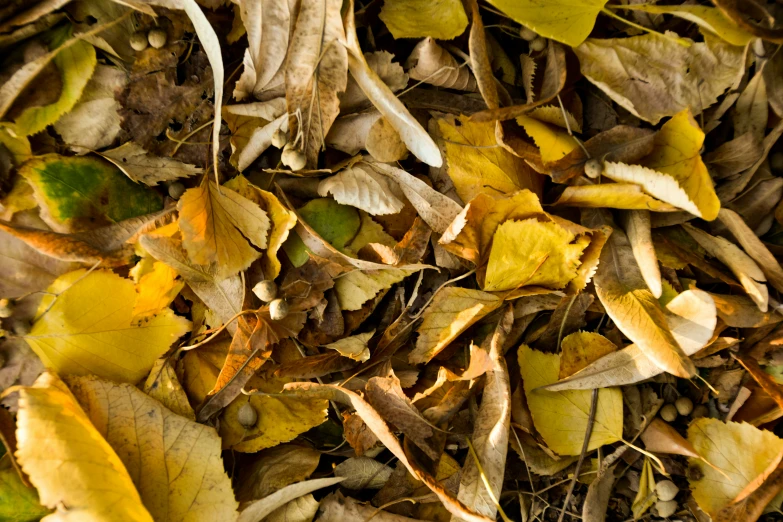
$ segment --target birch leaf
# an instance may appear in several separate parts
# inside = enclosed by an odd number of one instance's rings
[[[678,210],[675,206],[665,203],[646,194],[641,186],[630,183],[605,183],[597,185],[568,185],[553,205],[583,208],[609,208],[633,210],[644,210],[664,212]]]
[[[131,478],[119,457],[94,426],[64,383],[52,374],[46,373],[37,379],[33,386],[21,388],[17,426],[18,449],[16,457],[38,492],[43,505],[59,510],[44,518],[48,521],[85,520],[110,520],[120,522],[152,522],[153,518],[144,506]]]
[[[187,190],[178,202],[179,224],[183,237],[183,244],[192,262],[202,265],[217,263],[220,274],[227,278],[246,268],[262,254],[250,246],[249,241],[259,248],[265,248],[267,244],[267,234],[270,224],[267,214],[255,203],[227,188],[218,186],[212,181],[204,180],[200,186]]]
[[[454,57],[433,39],[428,37],[422,40],[416,45],[406,61],[405,65],[411,78],[436,86],[472,92],[477,92],[478,88],[475,78],[468,67],[461,66]]]
[[[688,428],[688,440],[700,455],[720,469],[723,473],[706,465],[702,460],[690,458],[690,466],[698,469],[698,479],[690,478],[692,492],[700,508],[713,517],[723,508],[733,502],[746,487],[764,473],[770,473],[783,458],[783,441],[771,432],[759,429],[747,423],[723,422],[717,419],[702,418],[694,421]],[[779,494],[769,505],[777,508],[783,499],[783,494]],[[753,452],[748,452],[746,448],[753,448]]]
[[[694,43],[686,47],[671,39],[652,34],[619,39],[591,39],[573,48],[579,59],[582,74],[621,106],[643,120],[656,124],[664,117],[673,116],[690,107],[694,114],[698,114],[715,103],[720,95],[731,86],[744,70],[743,50],[720,40],[717,36],[705,35],[704,42]]]
[[[169,158],[151,156],[142,146],[130,140],[119,147],[100,153],[103,157],[115,165],[132,180],[150,186],[154,186],[161,182],[170,181],[185,177],[189,177],[202,172],[201,168]]]
[[[684,378],[689,378],[696,372],[695,367],[674,338],[666,322],[664,311],[647,287],[626,236],[621,230],[615,229],[601,252],[600,261],[594,279],[596,292],[607,313],[623,333],[638,345],[641,351],[663,370]]]
[[[558,378],[562,380],[583,369],[600,358],[617,350],[617,346],[605,337],[597,333],[578,331],[564,337],[561,342],[561,349],[560,368]]]
[[[319,502],[315,500],[312,494],[307,494],[290,501],[283,506],[279,507],[264,519],[268,522],[311,522],[315,516],[319,508]]]
[[[137,297],[132,312],[134,321],[156,315],[168,307],[181,291],[184,284],[178,277],[177,271],[164,263],[157,261],[153,263],[152,270],[141,277],[136,285]]]
[[[720,204],[707,169],[700,155],[705,136],[687,108],[673,117],[663,125],[660,131],[656,134],[652,153],[643,159],[640,166],[609,162],[605,163],[604,175],[618,182],[635,183],[641,185],[645,192],[660,200],[671,204],[709,221],[716,219],[720,208]]]
[[[370,357],[370,352],[367,344],[374,334],[375,330],[343,338],[329,344],[324,345],[323,347],[338,351],[342,356],[347,357],[360,362],[366,362]]]
[[[655,298],[660,298],[662,293],[661,274],[651,236],[650,211],[642,210],[624,212],[623,217],[624,226],[635,258],[649,289]]]
[[[429,37],[442,40],[451,40],[462,34],[467,26],[468,19],[462,4],[459,0],[438,0],[434,2],[429,0],[385,0],[379,16],[395,39]]]
[[[560,356],[555,354],[547,354],[531,349],[523,344],[518,353],[526,397],[536,429],[550,448],[560,455],[579,455],[584,441],[590,407],[592,393],[587,390],[553,392],[539,388],[556,382],[560,371]],[[591,451],[605,444],[616,442],[622,439],[623,411],[621,390],[614,388],[599,389],[597,411],[594,425],[587,451]]]
[[[587,38],[592,30],[598,15],[604,7],[606,0],[580,0],[572,1],[556,0],[552,1],[532,0],[490,0],[490,4],[495,6],[515,21],[533,30],[540,35],[547,38],[551,38],[570,46],[578,46]]]
[[[260,522],[291,501],[301,497],[319,489],[336,484],[345,479],[342,477],[330,477],[304,481],[289,485],[271,494],[264,498],[248,504],[241,512],[237,522]]]
[[[175,414],[130,384],[117,384],[92,377],[78,377],[68,381],[71,389],[96,429],[117,453],[137,488],[142,501],[156,521],[187,521],[204,522],[218,520],[232,520],[236,515],[237,503],[234,499],[230,481],[223,467],[220,440],[214,428],[200,424]],[[171,474],[173,468],[177,473]]]
[[[338,203],[349,205],[362,209],[372,215],[396,214],[404,207],[403,202],[394,196],[385,177],[376,173],[372,169],[366,168],[361,165],[345,168],[335,175],[321,181],[318,187],[319,196],[327,197],[330,192]]]
[[[90,373],[120,382],[137,383],[150,369],[157,358],[167,351],[171,344],[189,330],[190,322],[173,314],[173,310],[167,309],[137,327],[131,324],[133,308],[137,298],[133,283],[110,272],[77,270],[60,276],[47,290],[48,294],[42,299],[35,322],[25,339],[47,367],[65,375],[70,374],[81,375]]]
[[[380,292],[389,289],[392,285],[401,281],[406,277],[414,272],[413,270],[391,268],[382,270],[352,270],[335,281],[335,289],[341,310],[351,311],[360,310],[363,304],[373,298]]]
[[[529,116],[518,116],[517,123],[524,128],[526,133],[533,138],[536,145],[540,149],[541,159],[546,163],[553,163],[561,159],[579,146],[576,139],[565,131],[557,128],[544,122]]]
[[[289,47],[290,51],[286,62],[285,77],[286,99],[288,107],[290,133],[300,145],[307,158],[307,164],[312,168],[316,167],[319,151],[325,146],[324,139],[339,112],[338,93],[346,89],[348,65],[347,53],[344,45],[345,35],[340,14],[342,2],[338,0],[303,0],[301,5]]]

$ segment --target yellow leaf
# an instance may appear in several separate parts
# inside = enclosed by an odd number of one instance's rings
[[[581,133],[582,131],[581,126],[572,113],[557,106],[553,105],[547,105],[536,108],[530,113],[530,117],[540,121],[553,124],[564,129],[571,129],[572,132]]]
[[[362,362],[367,361],[370,357],[370,352],[367,344],[374,334],[376,330],[371,331],[344,338],[329,344],[324,345],[324,347],[338,351],[343,356]]]
[[[152,266],[152,271],[142,276],[135,288],[138,293],[132,314],[134,321],[155,315],[170,305],[184,286],[184,282],[178,279],[178,272],[161,261],[155,261]]]
[[[654,477],[653,468],[649,458],[645,457],[639,482],[638,491],[633,503],[632,508],[634,519],[640,518],[655,502],[657,497],[655,487],[656,483]]]
[[[296,214],[283,205],[274,194],[259,188],[252,184],[243,176],[239,175],[227,182],[225,186],[235,191],[246,198],[260,205],[267,213],[271,222],[271,228],[266,249],[263,254],[261,261],[264,276],[269,279],[274,279],[280,274],[281,264],[277,257],[277,253],[296,224]]]
[[[687,108],[666,122],[655,137],[653,152],[642,160],[640,165],[627,165],[623,163],[605,162],[604,175],[615,181],[638,184],[650,195],[709,221],[716,219],[720,208],[720,203],[714,189],[711,178],[700,155],[705,136]]]
[[[605,337],[597,333],[579,331],[571,334],[563,338],[561,342],[561,349],[562,349],[558,379],[563,379],[581,370],[590,364],[604,356],[617,350],[617,346]]]
[[[495,6],[517,22],[528,27],[543,37],[550,38],[571,46],[576,46],[582,43],[589,35],[592,30],[598,15],[608,0],[489,0],[489,3]]]
[[[518,116],[517,123],[523,127],[528,135],[532,137],[536,145],[540,151],[542,160],[546,163],[551,163],[561,159],[577,147],[578,143],[574,137],[570,135],[565,131],[528,116]]]
[[[662,202],[644,193],[640,185],[625,183],[606,183],[597,185],[568,185],[553,205],[590,208],[611,208],[632,210],[673,211],[678,209],[667,203]]]
[[[654,14],[670,14],[688,20],[713,33],[732,45],[739,46],[745,46],[755,37],[743,29],[722,13],[718,8],[699,5],[678,5],[666,6],[646,4],[638,5],[622,5],[622,9],[636,10]]]
[[[547,354],[534,350],[523,344],[519,349],[519,362],[526,396],[536,429],[550,448],[560,455],[580,455],[585,436],[591,404],[592,391],[586,390],[553,392],[535,389],[556,382],[560,371],[560,356],[555,354]],[[603,445],[621,440],[623,425],[623,408],[621,391],[616,388],[604,388],[599,391],[595,420],[587,451],[591,451]]]
[[[529,189],[535,192],[540,191],[542,185],[541,176],[534,172],[523,160],[497,145],[494,122],[474,122],[465,117],[461,117],[457,120],[449,119],[437,119],[440,132],[444,140],[445,153],[448,165],[448,174],[454,184],[457,193],[463,201],[468,202],[481,192],[492,195],[513,193],[521,189]]]
[[[267,214],[255,203],[225,187],[218,187],[214,182],[205,180],[200,186],[187,190],[178,202],[179,224],[183,237],[183,244],[192,262],[202,265],[217,263],[219,273],[225,278],[247,268],[262,254],[250,246],[249,241],[259,248],[265,248],[267,244],[267,234],[270,224]]]
[[[578,237],[573,233],[552,222],[541,222],[533,218],[522,221],[508,221],[497,227],[489,258],[483,290],[490,291],[511,290],[523,285],[538,285],[558,289],[562,288],[576,276],[582,253],[590,241],[589,237],[582,235]]]
[[[385,0],[380,13],[380,19],[384,22],[395,39],[430,37],[442,40],[450,40],[462,34],[467,26],[468,21],[466,13],[460,0]]]
[[[195,414],[186,394],[180,383],[177,373],[169,357],[162,357],[156,361],[147,378],[142,389],[146,394],[160,402],[174,413],[188,419],[195,420]]]
[[[93,271],[77,270],[63,275],[54,281],[43,298],[30,333],[25,339],[47,367],[61,374],[93,374],[120,382],[136,383],[150,370],[156,359],[166,352],[173,342],[190,329],[190,321],[175,315],[171,309],[164,309],[160,314],[137,326],[131,324],[136,295],[133,283],[108,271]]]
[[[725,423],[717,419],[701,418],[694,421],[688,428],[688,440],[694,447],[697,453],[722,471],[725,475],[705,464],[703,460],[693,458],[689,459],[690,467],[699,469],[694,478],[689,478],[692,493],[700,508],[713,517],[724,507],[731,503],[750,483],[765,473],[770,473],[783,458],[783,441],[768,430],[761,430],[747,423],[729,422]],[[770,507],[779,507],[783,498],[782,492],[770,503]]]
[[[152,522],[153,518],[144,506],[127,470],[113,449],[96,429],[63,382],[53,374],[45,373],[32,386],[19,388],[19,410],[17,418],[17,432],[18,448],[16,456],[22,468],[38,491],[41,503],[51,508],[57,508],[56,512],[44,518],[45,522],[69,521],[114,522]]]
[[[392,285],[401,281],[409,275],[416,271],[393,268],[385,270],[372,270],[366,271],[354,270],[336,279],[334,287],[341,309],[351,311],[360,309],[364,303],[373,298],[380,292],[389,289]]]
[[[418,329],[419,336],[414,349],[410,352],[409,359],[411,363],[420,363],[427,362],[449,345],[453,340],[473,324],[491,312],[497,309],[502,303],[502,299],[496,295],[478,290],[455,287],[446,287],[439,291],[424,312],[421,324]]]
[[[157,522],[211,522],[215,520],[232,520],[236,515],[237,503],[222,463],[220,439],[215,429],[177,415],[130,384],[117,384],[90,376],[71,378],[68,385],[97,430],[118,454],[137,488],[143,503]]]

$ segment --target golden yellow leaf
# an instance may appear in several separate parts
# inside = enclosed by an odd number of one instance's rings
[[[367,361],[370,357],[370,352],[367,344],[374,334],[375,330],[347,337],[326,345],[323,347],[335,350],[343,356],[362,362]]]
[[[18,448],[16,456],[22,468],[38,491],[41,503],[58,510],[42,519],[46,522],[84,521],[105,522],[152,522],[153,518],[144,506],[127,470],[113,449],[95,428],[72,394],[61,380],[53,374],[45,373],[32,386],[19,388],[19,410],[17,420],[17,432]]]
[[[720,209],[720,204],[710,176],[700,154],[704,141],[705,135],[694,119],[689,109],[684,109],[665,123],[655,137],[653,151],[641,161],[639,165],[627,165],[623,163],[605,162],[604,176],[619,182],[635,183],[640,185],[646,193],[662,201],[678,207],[706,220],[710,221],[716,218]]]
[[[632,210],[673,211],[678,209],[667,203],[662,202],[644,193],[639,185],[627,183],[605,183],[597,185],[568,185],[553,205],[590,208],[611,208]]]
[[[521,221],[508,221],[500,225],[496,230],[490,254],[483,288],[487,291],[496,291],[511,290],[523,285],[537,285],[558,289],[562,288],[576,276],[582,253],[591,240],[585,235],[578,236],[553,222],[541,222],[532,218]]]
[[[135,321],[154,315],[167,308],[180,292],[184,286],[184,282],[178,279],[178,273],[174,269],[162,262],[156,260],[152,265],[152,270],[141,277],[136,286],[136,290],[138,293],[132,314]]]
[[[517,22],[533,30],[541,36],[559,41],[570,46],[577,46],[587,38],[592,30],[598,15],[604,7],[607,0],[489,0],[489,3],[495,6]]]
[[[169,357],[162,357],[156,361],[147,378],[142,389],[146,394],[160,402],[174,413],[188,419],[195,420],[195,413],[181,384],[176,371]]]
[[[296,214],[283,205],[274,194],[256,187],[243,176],[239,175],[227,182],[226,186],[248,199],[260,205],[267,213],[271,222],[271,228],[269,233],[267,246],[261,258],[261,262],[265,278],[274,279],[280,274],[281,265],[277,257],[277,253],[296,224]]]
[[[649,458],[645,457],[640,476],[639,488],[633,503],[632,508],[634,519],[638,519],[655,503],[656,499],[655,480],[652,465]]]
[[[47,367],[63,375],[72,374],[82,375],[89,373],[120,382],[136,383],[148,372],[155,362],[180,336],[189,331],[190,323],[187,319],[176,316],[171,309],[164,309],[161,313],[137,326],[132,325],[132,312],[137,298],[133,283],[108,271],[93,271],[77,270],[63,275],[53,282],[40,304],[35,322],[25,339]]]
[[[341,310],[351,311],[360,309],[364,303],[373,298],[380,292],[389,289],[392,285],[401,281],[416,270],[390,268],[385,270],[373,270],[365,271],[356,269],[335,280],[335,289]]]
[[[461,0],[385,0],[380,13],[380,19],[384,22],[395,39],[430,37],[442,40],[449,40],[455,38],[463,33],[468,23],[468,19],[462,4]]]
[[[578,146],[576,139],[565,131],[561,129],[534,118],[527,116],[518,116],[517,123],[523,127],[528,135],[532,137],[541,154],[541,159],[546,163],[551,163],[561,159],[573,150]]]
[[[95,427],[117,453],[137,488],[145,506],[157,522],[212,522],[216,520],[234,520],[238,504],[234,499],[230,480],[223,467],[220,438],[213,428],[176,415],[132,385],[115,383],[90,376],[70,378],[69,385]]]
[[[470,326],[491,312],[497,309],[502,303],[502,299],[496,295],[478,290],[455,287],[446,287],[439,291],[424,312],[421,324],[418,329],[419,336],[414,349],[410,352],[409,359],[412,363],[420,363],[427,362],[441,351]]]
[[[262,254],[250,245],[249,241],[259,248],[266,248],[270,222],[265,211],[252,201],[225,187],[219,187],[213,182],[205,179],[200,186],[187,190],[178,202],[179,224],[183,237],[183,244],[192,262],[201,265],[216,263],[220,274],[225,278],[249,267],[249,265]]]
[[[604,356],[617,350],[617,346],[605,337],[597,333],[591,332],[577,331],[563,338],[561,342],[561,349],[562,349],[558,379],[563,379],[572,375]]]
[[[550,448],[560,455],[579,455],[584,441],[591,404],[592,391],[586,390],[552,392],[535,389],[556,382],[560,371],[560,356],[555,354],[547,354],[534,350],[523,344],[519,349],[518,356],[526,396],[536,429]],[[623,419],[622,392],[616,388],[604,388],[599,391],[595,420],[587,451],[591,451],[603,445],[612,443],[622,439]]]
[[[705,464],[703,460],[690,458],[690,466],[699,469],[697,473],[689,479],[692,493],[700,508],[713,517],[724,507],[730,503],[753,481],[765,473],[769,474],[783,458],[783,441],[771,432],[759,429],[747,423],[727,422],[710,418],[701,418],[694,421],[688,428],[688,440],[703,458],[721,470],[725,475]],[[779,507],[783,498],[783,493],[779,493],[769,506]]]
[[[510,194],[521,189],[529,189],[537,193],[542,187],[541,176],[532,170],[523,160],[497,145],[494,122],[472,122],[466,116],[458,119],[437,119],[440,132],[444,140],[445,153],[448,165],[448,174],[454,184],[457,193],[463,201],[468,202],[480,193],[486,193],[491,195]]]

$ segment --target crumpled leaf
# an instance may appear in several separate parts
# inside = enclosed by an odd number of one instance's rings
[[[341,310],[359,310],[363,304],[373,298],[380,292],[389,289],[392,285],[401,281],[416,270],[388,268],[389,269],[368,271],[352,270],[335,281],[335,289]]]
[[[705,136],[688,109],[678,113],[665,123],[655,137],[653,152],[641,160],[641,165],[626,165],[622,163],[605,162],[604,175],[618,182],[635,183],[641,185],[644,191],[660,200],[673,205],[711,222],[716,218],[720,209],[720,203],[714,189],[709,173],[700,156]]]
[[[632,508],[634,519],[638,519],[655,503],[656,499],[655,480],[652,465],[649,458],[645,457],[641,472],[637,495],[634,500]]]
[[[219,187],[213,182],[205,179],[200,186],[187,190],[180,199],[178,204],[179,216],[179,225],[183,235],[183,244],[192,262],[202,265],[217,263],[218,273],[227,278],[246,268],[262,254],[251,247],[248,241],[259,248],[265,248],[267,244],[267,235],[270,225],[266,212],[255,203],[226,187]]]
[[[456,59],[433,39],[433,38],[429,37],[419,42],[408,57],[405,63],[408,73],[412,79],[424,82],[435,86],[472,92],[476,92],[478,88],[475,78],[467,66],[460,66]]]
[[[241,512],[237,522],[259,522],[263,520],[271,514],[289,502],[313,491],[336,484],[345,479],[342,477],[330,477],[309,480],[289,485],[266,497],[258,500],[246,506]]]
[[[515,21],[533,30],[541,36],[553,39],[573,47],[582,43],[589,35],[592,30],[599,13],[603,10],[606,0],[578,0],[574,1],[554,0],[490,0],[490,3],[506,14]]]
[[[327,197],[330,192],[338,203],[349,205],[362,209],[372,215],[382,215],[398,213],[405,206],[392,192],[386,178],[361,164],[346,168],[335,175],[321,181],[318,187],[319,196]]]
[[[399,515],[383,510],[379,510],[372,506],[363,504],[349,497],[344,497],[339,490],[330,494],[321,501],[320,506],[320,514],[318,520],[324,522],[359,522],[364,521],[371,517],[376,522],[421,522],[420,520]]]
[[[135,184],[107,162],[93,157],[68,157],[55,154],[44,154],[26,162],[19,172],[33,187],[36,199],[41,206],[41,216],[55,232],[74,232],[90,229],[161,210],[163,205],[161,196],[150,189]]]
[[[116,148],[101,152],[100,155],[115,165],[132,180],[150,186],[154,186],[161,182],[172,181],[180,178],[192,176],[202,172],[201,168],[169,158],[152,156],[141,146],[135,142],[129,141]]]
[[[21,388],[17,424],[17,437],[19,445],[16,456],[23,469],[38,490],[42,504],[59,510],[44,519],[52,522],[78,519],[152,522],[153,518],[144,506],[131,478],[122,461],[94,426],[64,383],[52,373],[44,373],[33,386]],[[64,504],[68,510],[59,511]],[[73,441],[84,442],[77,445]]]
[[[584,441],[592,393],[587,390],[574,390],[553,392],[539,388],[556,382],[560,371],[560,356],[555,354],[547,354],[534,350],[523,344],[519,349],[519,357],[525,393],[536,429],[542,436],[549,447],[559,455],[579,455]],[[614,388],[601,388],[598,393],[598,405],[593,429],[587,451],[622,439],[623,411],[621,390]]]
[[[462,34],[467,26],[468,19],[461,1],[457,0],[441,0],[434,2],[427,0],[385,0],[379,16],[392,34],[395,39],[429,37],[444,40],[453,39]]]
[[[343,338],[331,343],[325,345],[323,347],[335,350],[345,357],[361,362],[367,361],[370,357],[370,352],[367,343],[373,336],[376,330],[371,331]]]
[[[352,490],[375,489],[381,489],[389,479],[393,472],[392,468],[382,463],[367,457],[353,457],[342,462],[334,468],[334,472],[335,476],[344,478],[341,486]]]
[[[150,370],[156,359],[162,355],[176,339],[189,330],[190,322],[167,309],[140,325],[134,327],[131,323],[136,294],[133,283],[110,272],[101,270],[92,271],[78,270],[60,276],[47,290],[48,294],[42,299],[32,329],[25,339],[47,367],[60,373],[81,375],[90,373],[120,382],[136,383]]]
[[[321,453],[309,447],[295,444],[284,444],[259,452],[251,464],[242,468],[238,473],[236,494],[239,501],[255,500],[265,497],[286,486],[306,479],[315,471],[319,464]]]
[[[156,521],[212,521],[221,519],[230,520],[235,517],[237,503],[234,499],[230,481],[223,467],[219,438],[214,428],[200,424],[175,414],[130,384],[117,384],[92,377],[77,377],[68,381],[72,391],[96,429],[117,453],[137,488],[142,501]],[[176,468],[176,474],[169,473]]]
[[[694,421],[688,428],[688,440],[700,455],[720,469],[726,476],[697,459],[690,459],[690,466],[699,470],[698,478],[689,478],[693,495],[701,509],[713,517],[723,508],[734,501],[741,492],[753,481],[772,472],[783,457],[783,441],[771,432],[759,429],[747,423],[723,422],[717,419],[701,418]],[[783,495],[779,494],[770,504],[777,507],[783,499]],[[746,448],[754,448],[749,453]],[[760,479],[756,487],[762,483]]]
[[[686,47],[671,39],[652,34],[619,39],[591,39],[573,48],[579,59],[582,74],[621,106],[643,120],[656,124],[664,117],[671,116],[689,108],[697,115],[716,102],[719,96],[734,83],[737,77],[744,69],[742,48],[731,45],[710,34],[704,35],[704,42],[693,43]]]
[[[132,313],[135,321],[155,315],[167,308],[180,292],[185,283],[178,279],[178,274],[174,269],[162,262],[156,261],[153,265],[151,271],[141,275],[136,285],[137,296]]]

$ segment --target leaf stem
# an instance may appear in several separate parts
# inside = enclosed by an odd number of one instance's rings
[[[690,47],[690,43],[683,39],[678,37],[673,37],[668,35],[633,22],[620,16],[606,8],[602,8],[601,13],[642,31],[660,36],[684,47]]]

